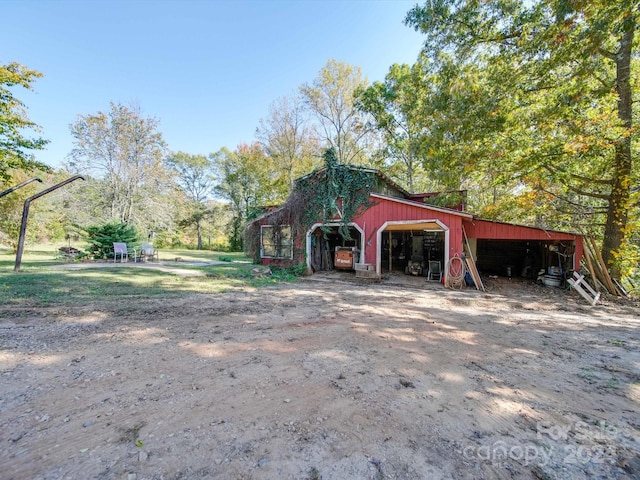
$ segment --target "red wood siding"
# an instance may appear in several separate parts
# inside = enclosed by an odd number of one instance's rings
[[[583,237],[577,234],[547,230],[536,228],[477,219],[470,220],[464,219],[463,224],[468,238],[503,240],[547,241],[575,241],[575,250],[574,269],[579,270],[581,260],[583,253]]]
[[[462,253],[462,217],[455,214],[418,205],[379,198],[371,198],[373,205],[354,221],[365,231],[365,262],[374,264],[376,260],[377,248],[377,232],[386,222],[419,221],[428,221],[437,220],[449,228],[449,257]]]
[[[568,233],[546,230],[530,227],[476,219],[472,220],[465,220],[463,224],[465,228],[468,238],[487,239],[528,240],[573,240],[580,235]]]
[[[577,234],[552,231],[523,226],[470,218],[469,214],[453,212],[409,202],[376,196],[369,199],[374,204],[353,220],[364,232],[364,263],[376,264],[377,257],[377,232],[387,222],[425,222],[437,220],[449,230],[449,246],[448,257],[452,258],[455,254],[462,255],[464,242],[463,225],[468,238],[482,239],[536,241],[575,241],[574,268],[578,270],[583,253],[583,237]],[[262,265],[286,265],[303,263],[305,259],[305,246],[306,238],[302,235],[294,239],[294,261],[279,259],[261,259]],[[259,220],[259,224],[269,224],[269,215]],[[407,224],[407,229],[412,228]]]

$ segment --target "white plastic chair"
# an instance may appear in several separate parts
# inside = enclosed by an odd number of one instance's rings
[[[149,242],[142,242],[140,248],[141,248],[140,257],[141,261],[146,261],[147,258],[151,258],[152,261],[155,257],[155,260],[159,261],[159,254],[158,250],[154,249],[153,244]]]
[[[119,254],[120,256],[120,262],[122,263],[125,258],[128,262],[128,252],[127,248],[126,243],[120,242],[115,242],[113,243],[114,255],[114,262],[115,264],[118,256]]]

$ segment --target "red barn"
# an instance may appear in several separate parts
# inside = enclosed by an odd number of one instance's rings
[[[449,260],[455,256],[462,256],[465,249],[471,252],[481,273],[508,276],[523,276],[535,278],[542,269],[547,273],[560,273],[579,268],[583,250],[583,240],[581,235],[480,219],[469,213],[462,211],[463,197],[458,196],[454,208],[442,207],[423,203],[434,194],[410,194],[378,171],[356,167],[346,167],[351,169],[370,172],[376,179],[370,191],[368,205],[347,221],[341,217],[342,198],[333,203],[335,212],[325,222],[319,217],[316,222],[294,231],[281,219],[287,217],[279,210],[271,211],[250,222],[247,227],[256,233],[250,241],[255,258],[262,264],[287,266],[305,263],[311,272],[349,266],[346,259],[336,255],[337,251],[351,251],[355,262],[368,265],[378,276],[391,271],[407,272],[411,265],[422,265],[418,273],[426,275],[431,262],[439,262],[443,273]],[[349,230],[348,240],[338,232],[340,228]],[[318,176],[322,169],[302,178]]]

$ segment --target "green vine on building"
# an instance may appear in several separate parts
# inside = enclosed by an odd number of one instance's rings
[[[293,239],[305,234],[314,223],[321,223],[323,232],[328,233],[330,224],[339,223],[338,232],[345,240],[352,240],[348,225],[365,210],[371,206],[369,197],[376,184],[375,171],[348,165],[338,164],[334,148],[328,148],[323,155],[325,163],[324,168],[298,179],[293,191],[284,205],[269,215],[269,224],[275,228],[290,227]],[[260,225],[256,222],[249,225],[246,234],[246,239],[253,245],[259,245]],[[245,252],[257,260],[258,251]],[[302,252],[294,251],[294,259]]]
[[[334,222],[336,217],[340,218],[339,234],[346,240],[351,240],[348,225],[351,221],[370,206],[369,197],[375,183],[375,175],[372,171],[338,163],[334,148],[328,148],[324,154],[325,166],[319,175],[313,175],[302,178],[295,187],[301,190],[307,201],[304,216],[304,223],[309,226],[321,219],[321,223],[325,225]]]

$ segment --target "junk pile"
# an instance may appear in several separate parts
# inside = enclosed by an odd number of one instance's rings
[[[583,265],[589,273],[591,277],[591,286],[586,280],[585,276],[574,272],[573,277],[567,281],[579,294],[594,306],[600,299],[600,291],[603,290],[612,295],[619,296],[628,296],[626,290],[611,276],[593,237],[585,235]]]

